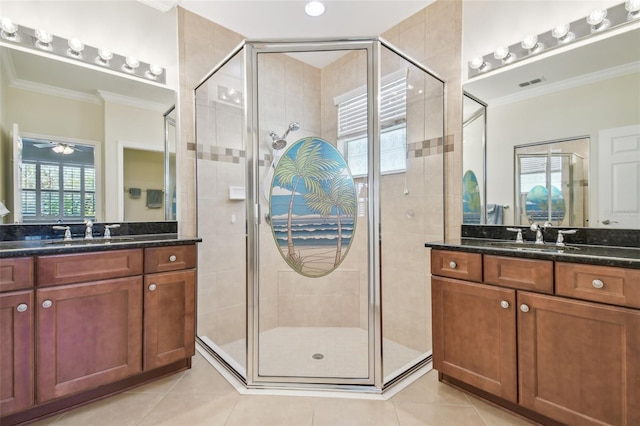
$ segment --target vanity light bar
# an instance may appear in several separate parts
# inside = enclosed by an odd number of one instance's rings
[[[505,46],[485,55],[472,58],[468,64],[469,68],[468,73],[469,78],[486,73],[517,62],[543,52],[551,50],[624,25],[632,23],[637,19],[632,10],[635,4],[640,2],[640,0],[629,0],[624,3],[612,7],[608,9],[595,11],[586,17],[567,24],[562,24],[548,31],[538,35],[532,35],[525,37],[522,41],[510,46]]]
[[[0,42],[15,45],[35,51],[46,52],[58,56],[107,69],[130,76],[135,76],[148,81],[152,81],[162,84],[166,84],[166,74],[165,69],[157,65],[142,62],[133,57],[116,54],[105,48],[98,48],[83,44],[78,38],[67,39],[54,35],[42,29],[35,30],[15,23],[5,17],[0,20]]]

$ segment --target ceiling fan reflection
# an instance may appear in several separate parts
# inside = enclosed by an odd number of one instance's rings
[[[56,153],[66,155],[72,154],[73,152],[78,151],[82,152],[83,150],[79,148],[74,144],[69,143],[53,142],[52,141],[45,143],[35,144],[34,146],[38,148],[50,148]]]

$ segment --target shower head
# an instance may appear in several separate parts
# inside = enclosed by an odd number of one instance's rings
[[[282,137],[278,136],[274,131],[269,131],[269,135],[272,139],[272,148],[275,150],[280,150],[286,147],[287,143],[286,138],[291,131],[297,131],[300,127],[298,122],[292,122],[287,129]]]

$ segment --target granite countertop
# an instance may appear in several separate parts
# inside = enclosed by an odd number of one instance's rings
[[[431,248],[480,253],[504,256],[549,260],[565,262],[634,268],[640,269],[640,248],[574,244],[569,244],[565,247],[560,247],[553,244],[538,246],[531,243],[524,243],[521,247],[514,241],[498,240],[482,238],[462,238],[449,242],[438,241],[434,242],[427,242],[425,246]]]
[[[151,234],[118,236],[114,236],[109,241],[101,237],[96,237],[90,240],[76,239],[66,242],[61,239],[24,240],[14,241],[0,241],[0,258],[61,254],[139,248],[159,246],[182,245],[202,242],[202,238],[183,238],[173,233],[167,234]]]

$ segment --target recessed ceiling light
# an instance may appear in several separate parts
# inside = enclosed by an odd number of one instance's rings
[[[314,17],[321,16],[325,11],[325,7],[323,3],[319,1],[310,1],[306,4],[305,8],[305,12],[310,16]]]

